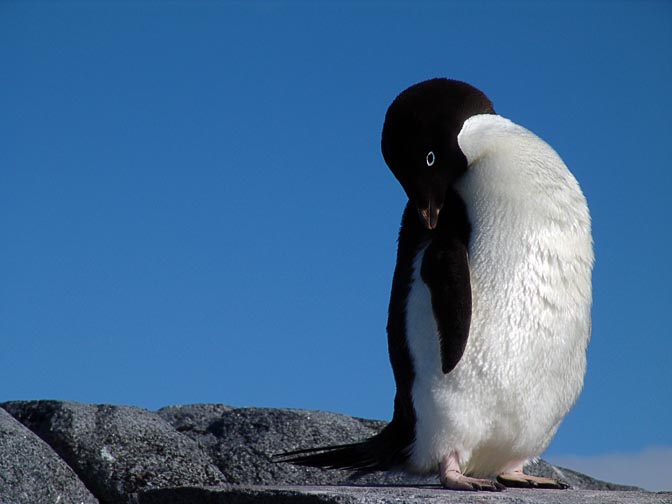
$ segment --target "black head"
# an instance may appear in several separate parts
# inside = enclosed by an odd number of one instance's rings
[[[446,192],[456,179],[467,170],[467,162],[458,145],[457,136],[466,120],[473,115],[495,113],[491,102],[482,92],[470,85],[459,81],[438,78],[416,84],[403,91],[391,104],[386,114],[381,143],[384,159],[417,209],[426,227],[431,230],[436,227]]]

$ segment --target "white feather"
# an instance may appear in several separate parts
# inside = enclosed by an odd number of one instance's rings
[[[593,258],[589,211],[579,185],[555,151],[531,132],[498,115],[478,115],[466,120],[457,140],[470,166],[456,188],[465,202],[472,227],[469,255],[473,307],[469,339],[462,359],[448,375],[442,373],[437,328],[432,312],[430,294],[419,273],[424,249],[418,253],[407,309],[407,335],[416,373],[412,394],[417,417],[416,436],[410,463],[418,471],[434,471],[442,458],[455,450],[465,473],[481,477],[492,476],[543,453],[562,420],[576,400],[581,389],[586,366],[585,351],[590,337],[591,277]]]

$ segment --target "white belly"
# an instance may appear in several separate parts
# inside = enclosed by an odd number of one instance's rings
[[[419,278],[415,279],[410,293],[407,316],[408,336],[416,372],[413,390],[413,400],[417,418],[416,438],[410,463],[419,471],[432,471],[443,457],[456,450],[464,472],[480,476],[490,476],[501,472],[510,465],[536,457],[545,450],[560,422],[576,399],[581,389],[585,370],[585,348],[588,340],[589,326],[581,323],[566,313],[548,314],[552,306],[525,306],[523,310],[510,298],[499,306],[493,306],[496,293],[492,291],[483,296],[484,286],[477,273],[472,273],[473,307],[471,330],[464,355],[456,367],[446,376],[442,372],[437,327],[433,317],[429,290]],[[542,327],[544,317],[556,328]],[[415,275],[419,277],[420,253]]]
[[[472,315],[470,332],[463,358],[447,376],[441,370],[439,338],[432,311],[430,292],[419,276],[424,249],[416,256],[414,276],[407,305],[407,335],[416,375],[412,391],[417,420],[415,441],[410,460],[412,468],[421,471],[434,471],[442,457],[456,451],[463,471],[476,476],[493,476],[516,464],[540,455],[549,444],[560,422],[574,403],[582,387],[586,364],[585,351],[590,335],[592,244],[588,211],[578,185],[557,157],[559,165],[537,177],[539,170],[524,174],[519,164],[509,163],[516,171],[507,171],[507,163],[492,166],[486,158],[472,166],[458,189],[466,203],[472,227],[469,257],[472,292]],[[494,178],[491,170],[500,170]]]

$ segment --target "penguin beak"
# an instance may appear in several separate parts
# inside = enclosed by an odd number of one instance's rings
[[[435,205],[430,201],[429,205],[425,208],[418,208],[419,215],[424,224],[427,229],[432,230],[436,228],[438,222],[438,218],[441,208]]]
[[[431,185],[423,191],[424,195],[414,199],[420,219],[428,230],[434,230],[438,224],[439,214],[444,204],[446,185],[442,180],[438,179],[431,181]]]
[[[442,172],[437,171],[429,172],[425,171],[423,175],[419,177],[407,184],[401,183],[410,201],[416,209],[420,220],[428,231],[434,230],[437,226],[440,212],[443,207],[447,188],[449,182]]]

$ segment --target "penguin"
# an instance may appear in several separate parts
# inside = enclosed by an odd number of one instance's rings
[[[414,84],[396,97],[386,112],[381,141],[382,157],[409,197],[402,218],[388,314],[387,332],[389,356],[396,384],[393,419],[377,436],[352,444],[301,450],[282,455],[279,460],[305,466],[363,471],[404,470],[421,474],[437,474],[446,489],[500,491],[507,487],[568,488],[564,482],[525,474],[524,466],[544,452],[582,389],[591,329],[593,246],[589,210],[580,185],[556,152],[534,133],[497,114],[486,94],[466,83],[441,77]]]

